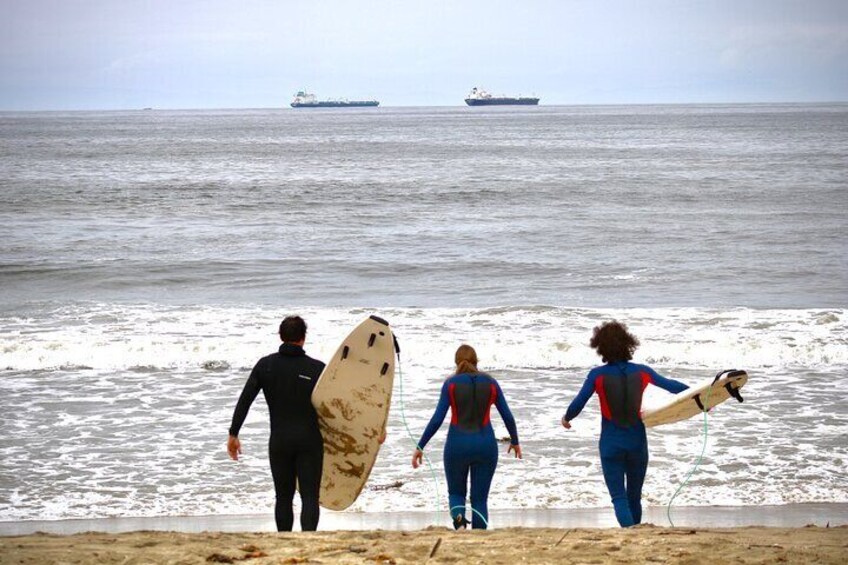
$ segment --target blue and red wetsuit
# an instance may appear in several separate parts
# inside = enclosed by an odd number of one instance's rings
[[[484,373],[456,374],[448,378],[443,385],[436,410],[419,441],[418,446],[422,450],[440,427],[450,406],[452,415],[444,450],[444,464],[452,518],[465,522],[465,505],[469,472],[471,480],[471,505],[474,510],[472,517],[472,527],[485,529],[488,522],[487,497],[498,459],[497,443],[490,419],[490,408],[494,404],[503,419],[509,433],[512,445],[518,445],[519,441],[515,421],[497,381]]]
[[[641,522],[641,492],[648,464],[648,451],[646,431],[640,417],[642,393],[649,384],[653,384],[673,393],[679,393],[689,387],[678,381],[660,376],[650,367],[629,362],[616,362],[597,367],[590,371],[580,391],[568,408],[564,419],[569,422],[580,413],[593,393],[597,393],[600,401],[602,420],[599,448],[604,478],[613,503],[617,520],[622,527],[628,527]]]

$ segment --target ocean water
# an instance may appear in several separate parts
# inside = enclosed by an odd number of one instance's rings
[[[410,466],[412,446],[429,419],[456,347],[464,341],[477,347],[482,367],[498,378],[518,422],[525,460],[503,456],[490,494],[490,509],[608,507],[597,452],[599,407],[593,399],[568,433],[558,421],[597,358],[587,344],[593,326],[612,317],[625,321],[643,342],[635,359],[692,385],[730,367],[749,371],[744,404],[729,401],[710,413],[705,460],[674,503],[691,506],[848,502],[848,409],[841,399],[848,378],[848,105],[791,105],[275,110],[0,113],[0,520],[272,513],[273,493],[266,455],[267,409],[258,398],[242,433],[244,458],[229,462],[224,447],[232,409],[253,363],[277,348],[276,326],[283,315],[299,312],[310,324],[306,352],[326,360],[353,326],[372,312],[390,320],[402,348],[386,443],[354,511],[426,511],[447,503],[440,456],[446,424],[428,448],[436,474]],[[651,462],[643,496],[648,504],[666,504],[701,451],[704,422],[695,419],[650,430]],[[645,404],[662,402],[665,393],[651,390]],[[507,435],[498,415],[492,415],[498,437]]]

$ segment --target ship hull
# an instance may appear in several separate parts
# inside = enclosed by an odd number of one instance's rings
[[[485,106],[508,105],[538,105],[540,98],[498,98],[476,99],[467,98],[469,99],[465,99],[466,104],[470,106]]]
[[[349,101],[345,102],[325,101],[321,101],[313,103],[297,103],[295,102],[291,103],[291,107],[296,108],[337,108],[360,107],[376,107],[379,105],[379,101]]]

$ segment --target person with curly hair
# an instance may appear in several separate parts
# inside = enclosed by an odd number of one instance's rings
[[[613,320],[594,328],[590,346],[597,351],[605,364],[594,368],[589,372],[581,389],[569,406],[561,422],[566,429],[570,429],[572,420],[578,416],[593,393],[597,393],[600,401],[602,420],[599,448],[603,474],[614,508],[617,520],[623,528],[641,523],[641,492],[648,464],[648,450],[646,430],[640,416],[643,391],[650,383],[673,393],[678,393],[690,387],[681,382],[661,376],[648,366],[631,362],[634,353],[641,342],[628,331],[626,324]]]

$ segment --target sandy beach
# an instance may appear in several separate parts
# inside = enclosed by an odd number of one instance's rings
[[[454,531],[438,524],[440,516],[430,512],[385,512],[381,513],[323,512],[319,533],[275,533],[273,517],[265,514],[245,515],[134,517],[76,520],[0,522],[0,564],[83,563],[157,564],[228,563],[275,564],[302,563],[541,563],[848,563],[848,504],[801,504],[784,506],[730,507],[683,507],[674,509],[675,527],[668,527],[666,507],[645,507],[646,524],[626,531],[616,527],[609,509],[545,509],[495,510],[490,515],[495,528],[489,531]]]
[[[218,563],[283,564],[308,563],[498,563],[795,563],[845,563],[848,559],[848,526],[831,527],[775,528],[753,527],[717,529],[670,528],[642,525],[628,530],[604,529],[509,528],[492,531],[455,531],[434,527],[417,531],[347,531],[304,533],[187,533],[143,531],[114,534],[90,532],[67,536],[41,533],[23,536],[0,538],[0,564],[114,563],[126,565],[148,563],[188,564]]]

